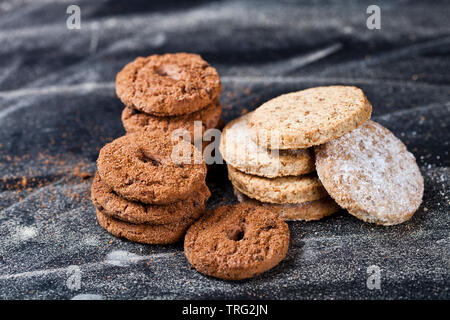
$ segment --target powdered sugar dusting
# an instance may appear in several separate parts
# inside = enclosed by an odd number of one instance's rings
[[[106,257],[106,262],[109,264],[117,266],[127,266],[138,261],[142,260],[142,257],[136,254],[127,251],[121,250],[117,250],[110,252]]]
[[[353,214],[366,221],[388,225],[400,223],[408,219],[417,209],[420,205],[423,193],[423,179],[413,155],[407,151],[405,145],[388,130],[380,125],[372,121],[367,121],[364,125],[338,139],[329,142],[316,149],[316,164],[319,177],[330,195],[343,207]]]

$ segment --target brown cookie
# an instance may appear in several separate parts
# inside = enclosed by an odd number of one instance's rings
[[[140,202],[130,201],[120,197],[109,187],[101,181],[100,177],[97,173],[92,184],[91,193],[91,198],[96,208],[100,210],[105,214],[117,219],[127,222],[139,224],[140,223],[163,224],[173,223],[181,220],[184,218],[190,218],[197,219],[205,213],[205,203],[210,196],[210,192],[206,185],[202,186],[199,190],[193,192],[187,199],[178,201],[167,205],[156,205],[144,204]]]
[[[127,239],[131,241],[148,244],[168,244],[175,243],[181,240],[186,230],[192,223],[194,219],[185,219],[176,223],[156,225],[148,224],[135,224],[119,220],[111,217],[100,210],[96,209],[97,218],[100,225],[110,233],[118,237]]]
[[[204,184],[207,170],[200,151],[191,144],[182,140],[172,140],[171,134],[164,134],[160,132],[154,132],[144,127],[143,130],[123,136],[107,144],[101,149],[97,162],[98,172],[102,180],[117,193],[128,200],[137,201],[150,204],[166,204],[188,198],[194,190],[200,189]]]
[[[317,173],[326,190],[337,203],[351,214],[364,221],[387,226],[398,224],[408,220],[419,207],[422,201],[424,186],[423,178],[415,160],[414,155],[407,151],[406,146],[387,129],[375,122],[369,120],[360,127],[338,139],[330,141],[323,145],[315,147]]]
[[[261,206],[268,210],[277,214],[286,221],[308,221],[319,220],[338,211],[340,208],[330,196],[312,201],[296,204],[278,204],[262,202],[248,197],[235,188],[234,189],[234,193],[239,202],[243,203],[247,203],[254,206]]]
[[[162,116],[156,116],[138,111],[129,107],[125,107],[122,113],[122,122],[127,133],[138,131],[144,127],[150,127],[152,131],[169,132],[179,129],[185,129],[191,134],[191,141],[198,140],[194,138],[202,138],[202,136],[198,137],[194,137],[194,121],[200,121],[202,131],[198,134],[203,135],[205,131],[211,128],[215,128],[218,124],[221,116],[222,108],[219,101],[217,100],[206,107],[198,111],[186,115],[166,117]]]
[[[231,280],[238,280],[253,277],[275,267],[286,255],[288,249],[290,235],[288,225],[277,215],[261,207],[254,207],[247,204],[237,204],[218,207],[195,223],[190,227],[185,236],[184,251],[189,262],[201,273],[219,278]]]
[[[123,103],[129,107],[150,114],[162,116],[169,116],[187,114],[197,111],[210,104],[219,94],[221,90],[221,85],[218,72],[197,54],[181,53],[154,55],[145,58],[140,57],[128,64],[116,75],[116,93]]]

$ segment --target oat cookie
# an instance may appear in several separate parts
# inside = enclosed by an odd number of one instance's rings
[[[169,244],[178,242],[182,239],[188,227],[192,224],[193,220],[191,219],[185,219],[175,223],[155,225],[149,224],[135,224],[119,220],[107,215],[96,208],[97,220],[101,226],[110,233],[118,237],[127,239],[131,241],[148,244]]]
[[[220,148],[221,154],[228,164],[241,171],[250,174],[271,178],[283,176],[306,174],[315,171],[313,149],[275,150],[270,150],[257,146],[255,142],[251,139],[248,124],[250,113],[228,123],[224,129],[221,137]]]
[[[234,187],[239,191],[251,198],[264,202],[284,204],[288,203],[293,204],[298,203],[302,203],[319,199],[327,196],[327,193],[315,173],[299,176],[292,176],[273,178],[268,178],[251,175],[241,172],[229,165],[228,166],[228,175]]]
[[[288,225],[275,214],[260,207],[255,207],[245,204],[220,206],[211,213],[206,215],[190,227],[185,236],[184,251],[188,260],[196,270],[206,275],[229,280],[237,280],[254,277],[276,266],[286,255],[288,249],[290,235]]]
[[[346,133],[352,131],[370,118],[372,107],[361,89],[350,86],[330,86],[326,87],[318,87],[282,95],[265,103],[253,112],[249,119],[252,137],[259,147],[286,149],[299,149],[321,144],[340,137]]]
[[[319,220],[338,211],[340,208],[333,199],[328,196],[324,198],[298,204],[277,204],[261,202],[257,200],[248,197],[234,188],[234,192],[239,202],[248,204],[254,206],[261,206],[266,209],[277,214],[286,221],[308,221]]]
[[[194,190],[198,190],[205,184],[206,166],[202,159],[201,152],[189,143],[181,140],[173,141],[171,135],[158,132],[154,132],[146,128],[142,130],[121,137],[104,146],[101,150],[97,161],[98,171],[102,181],[122,197],[128,200],[137,201],[150,204],[166,204],[188,198]],[[171,154],[178,155],[185,152],[179,159]]]
[[[150,114],[162,116],[169,116],[187,114],[197,111],[210,104],[219,94],[221,90],[221,85],[218,72],[197,54],[183,53],[153,55],[145,58],[140,57],[128,64],[116,75],[116,93],[123,103],[129,107]]]
[[[138,224],[142,223],[159,224],[165,224],[177,222],[185,218],[197,219],[205,213],[205,203],[211,194],[209,190],[204,184],[200,189],[193,192],[187,199],[178,201],[165,205],[157,205],[145,204],[140,202],[130,201],[120,197],[109,187],[101,181],[100,177],[97,172],[92,183],[91,194],[91,198],[96,208],[105,214],[114,218],[127,222]]]
[[[169,132],[182,128],[188,131],[191,135],[191,141],[194,141],[194,121],[201,121],[201,135],[207,130],[211,128],[215,128],[219,122],[222,110],[221,104],[217,100],[201,110],[185,115],[168,117],[160,116],[156,116],[144,113],[128,107],[125,107],[122,113],[122,122],[127,133],[138,131],[144,127],[150,127],[152,131]]]
[[[406,148],[404,144],[387,129],[374,121],[368,121],[357,129],[337,139],[315,148],[317,173],[327,191],[335,201],[353,215],[365,221],[388,226],[401,223],[409,219],[420,206],[422,199],[424,187],[424,181],[413,155]]]

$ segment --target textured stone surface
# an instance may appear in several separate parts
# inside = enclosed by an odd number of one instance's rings
[[[139,4],[135,1],[74,1],[81,6],[82,30],[68,30],[65,23],[67,6],[74,2],[6,0],[0,3],[0,235],[0,298],[62,299],[81,298],[165,299],[170,298],[272,298],[277,299],[320,298],[450,298],[449,136],[450,108],[450,27],[448,16],[450,5],[446,1],[427,3],[419,1],[380,2],[383,29],[371,31],[366,28],[366,2],[316,1],[314,6],[305,3],[211,2],[156,4]],[[318,85],[347,84],[362,87],[373,105],[373,118],[394,132],[416,156],[425,180],[424,204],[408,223],[388,228],[363,223],[343,211],[320,222],[289,223],[292,238],[287,258],[273,270],[255,279],[236,283],[207,278],[189,268],[181,246],[147,246],[120,240],[108,234],[96,222],[95,211],[89,199],[89,189],[99,148],[106,142],[125,133],[120,122],[122,105],[114,92],[114,76],[125,64],[137,56],[185,50],[199,53],[219,71],[223,84],[224,117],[227,121],[277,95]],[[224,165],[214,167],[207,180],[213,194],[208,207],[235,201]],[[366,285],[367,267],[377,265],[381,270],[381,290],[369,290]]]

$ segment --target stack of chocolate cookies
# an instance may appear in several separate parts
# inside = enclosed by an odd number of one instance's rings
[[[188,227],[205,213],[205,203],[210,196],[210,192],[205,183],[206,173],[206,166],[202,159],[201,152],[191,144],[183,140],[173,141],[170,135],[143,128],[143,129],[119,138],[104,146],[101,150],[97,161],[98,171],[93,182],[91,192],[91,198],[97,210],[97,217],[101,226],[114,235],[138,242],[150,244],[166,244],[180,241]],[[184,154],[174,157],[174,148],[184,150]]]
[[[370,120],[372,107],[361,89],[349,86],[327,86],[308,89],[283,95],[268,101],[251,113],[229,123],[225,128],[222,136],[220,148],[223,158],[228,162],[228,174],[239,200],[266,207],[288,220],[316,220],[335,212],[341,207],[362,220],[383,225],[394,225],[408,220],[420,206],[423,193],[423,178],[412,154],[407,151],[403,143],[384,127]]]
[[[220,78],[216,70],[212,67],[198,55],[186,53],[174,53],[176,54],[153,55],[146,58],[140,57],[125,66],[118,74],[116,80],[116,91],[118,96],[125,105],[122,115],[122,122],[127,133],[134,132],[148,126],[152,131],[165,132],[171,132],[178,129],[184,129],[190,136],[192,143],[201,139],[204,132],[209,129],[217,127],[219,123],[222,109],[219,99],[221,88]]]
[[[91,197],[96,208],[98,221],[110,233],[133,241],[151,244],[161,244],[174,243],[181,239],[189,226],[205,213],[205,203],[210,196],[210,192],[205,183],[206,167],[201,150],[196,149],[193,144],[202,139],[205,131],[219,124],[222,109],[219,100],[221,85],[218,72],[198,55],[185,53],[154,55],[144,58],[140,57],[125,66],[118,74],[116,80],[116,91],[118,96],[125,105],[121,118],[128,135],[119,138],[106,145],[101,149],[97,163],[98,171],[92,184]],[[183,130],[174,136],[173,132],[178,129]]]

